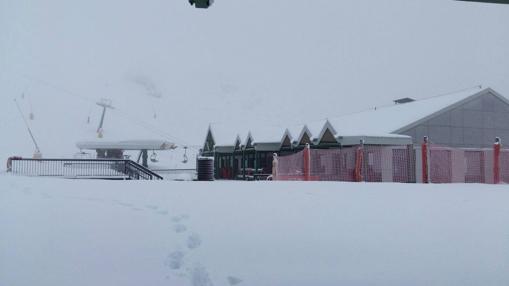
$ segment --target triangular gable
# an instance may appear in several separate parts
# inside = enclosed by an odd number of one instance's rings
[[[334,128],[331,123],[327,120],[323,127],[321,132],[317,139],[317,144],[333,144],[338,143],[335,136],[336,132]]]
[[[311,146],[312,142],[311,137],[312,137],[311,133],[308,128],[307,126],[304,126],[299,137],[297,141],[297,145],[303,145],[310,144]]]
[[[242,149],[242,146],[240,136],[237,136],[235,143],[235,149],[233,150],[238,151]]]
[[[249,132],[248,136],[246,138],[244,145],[244,149],[248,149],[253,148],[253,138],[251,134],[251,132]]]
[[[210,124],[209,126],[204,144],[203,149],[205,151],[209,151],[209,152],[214,150],[215,143],[212,132]]]
[[[281,148],[288,148],[292,147],[292,138],[290,133],[288,129],[286,129],[281,142]]]

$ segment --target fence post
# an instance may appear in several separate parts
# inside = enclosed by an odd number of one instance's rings
[[[304,173],[304,180],[306,181],[310,181],[310,160],[310,147],[309,143],[307,143],[304,149],[303,153]]]
[[[493,168],[494,184],[499,184],[500,182],[500,157],[501,145],[501,141],[499,137],[497,137],[495,138],[494,149]]]
[[[272,180],[277,180],[278,164],[278,157],[277,153],[273,153],[272,170]]]
[[[429,174],[428,155],[428,137],[426,136],[424,136],[421,150],[422,162],[422,180],[425,184],[429,183]]]
[[[362,182],[363,180],[362,168],[364,159],[364,140],[361,140],[359,146],[356,150],[355,165],[354,176],[354,180],[357,182]]]

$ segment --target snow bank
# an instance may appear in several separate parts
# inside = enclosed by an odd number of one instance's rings
[[[88,181],[22,178],[0,175],[0,285],[261,285],[509,285],[509,190],[507,186],[465,185],[361,184],[329,182],[304,183],[300,182],[138,182]]]

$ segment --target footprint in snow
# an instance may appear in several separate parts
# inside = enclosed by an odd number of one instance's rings
[[[176,233],[182,233],[186,231],[187,229],[188,228],[184,225],[182,224],[178,224],[173,227],[173,228]]]
[[[181,268],[182,267],[184,262],[184,258],[185,254],[181,251],[174,251],[167,256],[165,263],[166,266],[173,270],[177,270]]]
[[[232,285],[237,285],[243,282],[244,281],[240,279],[240,278],[232,276],[228,276],[227,278],[228,284],[234,286]]]
[[[181,222],[181,221],[189,219],[189,215],[185,214],[181,214],[183,215],[175,216],[171,220],[175,223]]]
[[[187,247],[190,249],[194,249],[200,246],[202,242],[201,238],[198,234],[194,233],[190,235],[187,240]]]
[[[163,215],[168,215],[168,211],[166,210],[159,210],[161,211],[156,211],[156,214]]]
[[[190,272],[190,281],[192,286],[213,286],[213,284],[209,276],[207,269],[201,265],[197,264]]]

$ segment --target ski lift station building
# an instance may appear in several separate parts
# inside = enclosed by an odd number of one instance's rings
[[[394,105],[307,123],[300,126],[279,127],[267,126],[258,126],[251,129],[237,130],[222,124],[211,124],[206,134],[202,151],[202,156],[215,157],[215,177],[219,179],[250,179],[271,174],[273,153],[284,155],[300,152],[308,143],[313,148],[327,149],[358,145],[362,140],[365,145],[405,145],[420,144],[426,135],[432,143],[453,147],[491,147],[496,137],[509,140],[509,100],[490,88],[483,89],[477,88],[455,93],[418,100],[407,98],[394,101]]]

